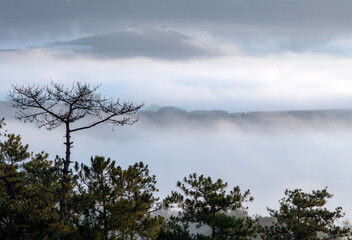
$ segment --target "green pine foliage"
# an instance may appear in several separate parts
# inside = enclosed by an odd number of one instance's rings
[[[125,170],[118,166],[115,166],[115,161],[97,156],[91,159],[91,165],[89,166],[83,164],[79,167],[77,162],[76,167],[79,182],[75,196],[76,207],[75,212],[78,217],[77,226],[80,232],[84,233],[88,239],[155,239],[161,222],[163,218],[157,217],[152,217],[150,213],[156,209],[158,199],[153,195],[157,190],[155,186],[156,182],[155,176],[150,176],[148,166],[141,162],[129,167]],[[97,230],[100,234],[96,234]]]
[[[157,240],[193,240],[197,238],[194,235],[189,232],[188,227],[189,229],[189,224],[185,222],[181,222],[178,217],[172,216],[168,219],[168,220],[164,222],[160,229]]]
[[[231,191],[227,192],[227,184],[220,179],[214,182],[210,177],[198,176],[194,173],[183,179],[183,182],[178,182],[177,186],[183,193],[173,192],[167,200],[168,204],[176,203],[178,207],[182,209],[178,218],[179,222],[195,224],[198,228],[204,226],[210,228],[211,232],[210,236],[199,234],[193,239],[211,239],[234,240],[246,240],[256,236],[256,229],[254,221],[250,217],[239,218],[230,214],[232,212],[238,210],[243,210],[243,203],[253,201],[249,189],[242,194],[238,186],[234,187]],[[178,226],[176,229],[171,231],[179,232]]]
[[[260,235],[263,240],[304,240],[327,239],[337,239],[341,237],[349,236],[349,229],[340,227],[335,224],[337,220],[343,217],[342,208],[338,206],[334,211],[330,211],[324,207],[328,199],[332,197],[333,195],[327,192],[326,188],[322,190],[311,191],[313,193],[305,193],[300,189],[296,189],[292,191],[286,189],[285,193],[286,197],[280,200],[280,209],[278,210],[268,209],[270,215],[276,219],[276,222],[270,226],[261,227],[260,231]]]
[[[19,135],[9,134],[5,132],[1,134],[5,141],[0,141],[0,239],[63,239],[71,233],[70,228],[65,225],[61,219],[56,205],[58,201],[58,172],[53,162],[48,160],[48,155],[43,152],[35,155],[28,152],[28,145],[23,145]]]

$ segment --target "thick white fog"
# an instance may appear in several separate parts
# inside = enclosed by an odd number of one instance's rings
[[[352,62],[351,58],[309,53],[286,53],[261,57],[255,57],[244,54],[234,54],[227,56],[189,59],[180,61],[171,61],[141,57],[121,59],[105,59],[80,56],[60,56],[59,53],[41,50],[16,51],[0,52],[0,96],[3,100],[13,84],[25,85],[34,83],[41,84],[46,84],[51,81],[60,82],[70,86],[74,80],[94,84],[102,84],[101,90],[105,95],[148,104],[171,105],[190,110],[197,109],[220,109],[230,111],[266,111],[312,109],[349,108],[352,104],[352,73],[350,69]]]
[[[334,196],[327,206],[332,207],[342,206],[346,211],[347,217],[352,218],[352,205],[349,200],[352,181],[350,174],[352,167],[351,155],[352,129],[352,111],[322,111],[276,112],[236,114],[215,111],[187,112],[173,108],[163,108],[155,112],[141,112],[139,122],[132,126],[126,126],[113,129],[107,125],[73,134],[74,147],[72,152],[74,161],[89,163],[90,156],[100,155],[112,158],[125,167],[138,161],[142,161],[148,164],[152,174],[157,175],[159,196],[163,197],[175,189],[176,181],[193,172],[225,180],[232,186],[239,185],[243,190],[250,189],[255,199],[249,206],[249,214],[267,215],[266,207],[278,208],[278,200],[283,197],[285,189],[301,188],[306,191],[327,187]],[[50,132],[44,129],[37,129],[34,124],[21,123],[9,117],[6,128],[11,132],[20,133],[25,143],[30,143],[30,149],[35,152],[45,150],[53,157],[57,154],[64,157],[64,132],[62,128]]]

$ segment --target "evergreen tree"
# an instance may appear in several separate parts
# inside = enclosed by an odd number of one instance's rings
[[[254,200],[250,195],[249,189],[242,194],[238,186],[234,187],[230,192],[226,192],[227,184],[220,179],[214,182],[210,177],[198,176],[194,173],[184,178],[183,182],[178,182],[177,185],[183,193],[173,192],[171,197],[169,197],[166,201],[170,203],[177,203],[177,206],[182,209],[178,218],[179,221],[183,223],[192,223],[197,225],[197,227],[206,226],[210,228],[211,232],[210,236],[206,236],[202,234],[198,234],[194,239],[211,239],[234,240],[241,240],[250,239],[256,235],[256,231],[254,221],[248,217],[240,218],[231,214],[231,212],[244,209],[242,203]]]
[[[179,218],[175,217],[176,216],[172,216],[164,222],[160,229],[157,240],[193,240],[197,239],[195,235],[190,233],[189,229],[189,224],[185,222],[180,222]]]
[[[46,153],[33,154],[28,152],[28,145],[23,145],[19,135],[3,133],[4,141],[0,141],[0,239],[8,240],[13,239],[64,239],[72,233],[72,229],[64,225],[56,205],[59,198],[59,190],[60,186],[58,184],[59,174],[57,162],[49,161]],[[1,120],[0,127],[4,124]]]
[[[158,217],[152,217],[150,213],[156,208],[158,199],[152,195],[157,191],[155,185],[156,183],[155,176],[150,176],[148,166],[140,162],[133,165],[124,170],[120,167],[115,165],[115,161],[96,156],[92,158],[90,167],[83,164],[79,167],[77,162],[75,167],[78,172],[78,179],[79,183],[75,201],[77,205],[75,210],[78,217],[77,225],[81,235],[86,237],[84,239],[131,239],[155,239],[162,219]]]
[[[343,217],[342,208],[338,206],[334,211],[330,211],[324,207],[328,199],[332,197],[333,195],[327,192],[326,188],[322,190],[311,191],[313,193],[305,193],[300,189],[296,189],[292,191],[286,190],[285,193],[286,197],[280,200],[280,209],[278,210],[268,209],[270,215],[277,220],[270,226],[260,227],[260,235],[263,240],[304,240],[327,239],[335,239],[349,235],[349,230],[336,225],[336,220],[337,220]]]

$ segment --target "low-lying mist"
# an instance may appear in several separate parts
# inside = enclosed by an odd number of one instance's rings
[[[99,155],[110,157],[125,167],[137,161],[142,161],[148,164],[152,173],[157,175],[159,194],[162,198],[175,189],[176,181],[193,172],[228,181],[230,188],[238,184],[243,190],[250,189],[256,201],[249,204],[249,214],[267,215],[266,207],[277,208],[279,199],[283,197],[285,189],[301,188],[306,191],[327,187],[334,196],[328,206],[333,207],[342,206],[350,220],[352,215],[352,204],[349,200],[351,196],[352,182],[350,173],[352,166],[350,159],[352,155],[352,110],[311,111],[271,112],[230,113],[222,111],[195,111],[189,112],[171,107],[139,112],[139,121],[133,125],[113,128],[105,124],[73,135],[72,157],[74,161],[89,163],[90,156]],[[35,124],[21,123],[13,118],[13,111],[2,103],[1,114],[5,115],[8,131],[21,135],[24,143],[29,143],[31,151],[38,152],[43,150],[49,152],[53,158],[57,155],[64,156],[64,130],[60,128],[50,131],[36,128]]]

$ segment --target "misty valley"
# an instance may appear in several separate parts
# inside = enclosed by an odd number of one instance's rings
[[[8,100],[0,104],[0,110],[6,120],[2,125],[1,157],[2,181],[1,215],[4,220],[0,233],[10,239],[20,236],[37,239],[43,236],[53,239],[182,239],[239,239],[273,239],[290,235],[296,240],[299,236],[342,239],[350,235],[348,219],[343,220],[346,212],[348,217],[349,202],[335,199],[342,192],[334,186],[335,191],[333,196],[322,172],[329,171],[332,175],[336,166],[331,160],[344,156],[344,152],[336,153],[324,143],[338,136],[340,145],[341,137],[348,138],[352,129],[352,110],[332,110],[229,113],[221,110],[205,111],[188,111],[173,107],[148,106],[138,112],[138,121],[131,126],[115,127],[100,125],[72,137],[74,141],[72,156],[69,185],[62,186],[62,168],[64,160],[60,155],[65,134],[63,128],[47,130],[26,122],[21,124],[14,117],[17,111]],[[310,166],[302,159],[296,159],[298,155],[313,153],[324,145],[324,153],[319,152],[319,163]],[[67,191],[65,214],[63,219],[58,203],[63,187]],[[302,190],[298,181],[309,181],[310,187]],[[64,116],[65,104],[53,109]],[[251,179],[252,174],[266,180],[262,183],[255,179]],[[83,124],[94,124],[94,118],[90,117]],[[28,111],[29,116],[37,116],[35,111]],[[199,150],[205,147],[209,150],[205,153]],[[279,156],[273,157],[271,151],[275,151]],[[338,203],[345,203],[344,208],[339,207]],[[336,175],[337,184],[342,180]],[[46,145],[48,153],[42,152]],[[248,160],[244,156],[254,157]],[[288,185],[293,188],[285,190]]]
[[[352,147],[352,1],[342,0],[100,0],[0,0],[0,240],[333,240],[352,240]]]

